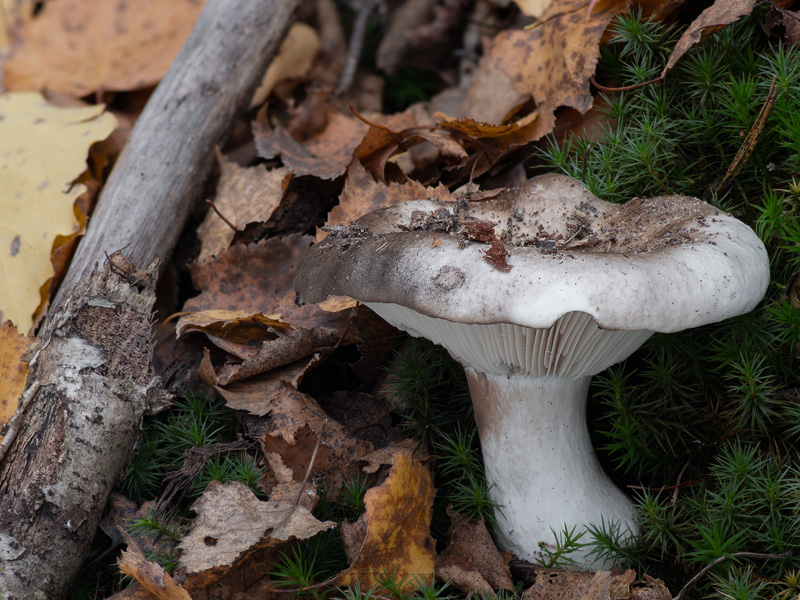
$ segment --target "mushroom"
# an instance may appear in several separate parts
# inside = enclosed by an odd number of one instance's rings
[[[674,332],[711,323],[751,311],[764,294],[769,280],[768,258],[763,244],[748,226],[707,203],[686,196],[636,198],[621,206],[597,199],[580,183],[561,174],[539,176],[490,200],[475,202],[413,201],[370,213],[347,227],[331,228],[328,237],[305,253],[296,273],[295,287],[300,302],[321,302],[331,295],[346,295],[361,301],[394,326],[444,346],[466,369],[492,500],[500,505],[495,534],[500,546],[531,562],[541,553],[540,544],[555,544],[554,531],[616,522],[622,533],[638,531],[633,505],[603,471],[591,445],[585,414],[590,377],[629,356],[655,332]],[[575,559],[581,568],[604,568],[584,552]]]

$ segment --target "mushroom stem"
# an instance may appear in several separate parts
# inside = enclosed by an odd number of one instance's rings
[[[555,548],[555,531],[561,533],[565,525],[579,534],[587,525],[617,522],[621,531],[638,532],[633,506],[624,493],[615,486],[602,469],[592,447],[585,415],[588,388],[591,377],[567,378],[552,376],[533,377],[520,374],[505,376],[482,373],[467,367],[466,372],[473,401],[491,499],[502,507],[497,516],[496,539],[504,549],[513,551],[519,558],[533,562],[542,555],[540,542]],[[603,562],[589,557],[587,551],[582,550],[570,555],[578,567],[595,570],[607,567]]]

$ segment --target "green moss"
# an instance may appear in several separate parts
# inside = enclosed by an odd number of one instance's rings
[[[605,97],[606,130],[593,140],[580,136],[546,142],[534,170],[557,170],[583,180],[596,195],[618,203],[636,196],[687,194],[704,198],[750,224],[764,242],[770,256],[771,282],[765,298],[752,313],[717,324],[676,334],[654,336],[634,357],[596,377],[591,391],[602,412],[596,424],[603,453],[627,483],[639,488],[635,496],[642,532],[633,546],[613,548],[617,541],[607,525],[590,530],[597,551],[666,578],[675,593],[701,567],[738,551],[776,555],[800,546],[800,462],[798,454],[800,408],[796,358],[800,332],[800,313],[784,291],[800,265],[797,174],[800,166],[800,53],[763,32],[764,11],[760,9],[690,51],[663,82]],[[607,85],[627,86],[652,79],[665,65],[665,48],[670,48],[678,32],[632,14],[617,18],[612,42],[604,50],[599,73]],[[781,559],[730,558],[714,566],[695,588],[695,596],[714,598],[772,598],[794,589],[800,556]],[[778,90],[772,112],[753,152],[730,186],[719,186],[766,99],[773,82]]]

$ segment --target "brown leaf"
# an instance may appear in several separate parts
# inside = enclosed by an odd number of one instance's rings
[[[543,14],[554,2],[554,0],[513,0],[523,14],[540,19]]]
[[[772,7],[766,18],[766,26],[768,33],[777,26],[782,26],[784,29],[784,38],[788,44],[795,46],[800,46],[800,11],[779,10],[775,7]]]
[[[436,571],[437,580],[446,581],[450,581],[454,587],[466,593],[476,593],[486,598],[496,597],[494,591],[484,578],[476,571],[467,571],[456,565],[444,566],[440,567],[437,562]]]
[[[340,342],[349,344],[358,339],[356,332],[350,335],[347,328],[344,338],[340,331],[321,328],[316,329],[296,328],[287,332],[281,332],[273,339],[265,338],[252,354],[241,345],[236,346],[224,340],[215,341],[219,347],[243,359],[241,363],[228,363],[217,369],[216,374],[219,384],[225,385],[279,368],[320,352],[327,354]]]
[[[333,179],[343,174],[352,157],[353,152],[367,132],[367,126],[351,115],[342,114],[327,102],[327,95],[310,93],[304,104],[295,113],[289,130],[274,120],[270,125],[266,105],[258,114],[252,126],[258,155],[263,158],[270,159],[280,156],[283,163],[295,176],[313,175],[322,179]]]
[[[591,572],[551,569],[540,567],[534,567],[536,575],[534,584],[525,591],[523,596],[525,600],[583,600],[591,582],[595,574]]]
[[[751,14],[757,0],[716,0],[713,5],[703,11],[680,37],[661,74],[662,78],[673,68],[689,49],[701,42],[720,29],[746,15]]]
[[[405,183],[388,185],[376,181],[367,172],[360,162],[356,160],[349,166],[344,188],[341,194],[339,205],[333,208],[328,217],[327,225],[348,225],[360,217],[373,211],[395,205],[410,200],[418,198],[430,198],[442,201],[456,201],[450,192],[441,184],[434,188],[426,187],[417,181],[409,180]],[[317,243],[328,235],[323,231],[317,231]]]
[[[644,585],[635,583],[636,575],[630,568],[623,573],[614,570],[591,572],[548,569],[535,566],[536,581],[524,594],[525,600],[551,600],[555,599],[584,600],[666,600],[672,597],[661,580],[648,577]]]
[[[61,0],[45,4],[38,16],[20,30],[21,44],[5,66],[5,85],[10,90],[51,90],[79,97],[98,91],[139,89],[154,85],[162,78],[189,34],[204,4],[190,0],[178,0],[165,3],[160,0],[137,0],[135,5],[125,0]]]
[[[415,440],[407,439],[399,442],[376,450],[360,458],[358,461],[367,464],[361,469],[366,473],[372,474],[378,472],[384,466],[393,464],[395,455],[399,452],[412,452],[419,444]]]
[[[134,578],[151,594],[160,600],[191,600],[191,596],[182,586],[178,585],[170,575],[156,562],[147,561],[141,549],[129,542],[127,550],[123,550],[117,563],[121,572]]]
[[[594,73],[599,55],[599,46],[603,33],[614,16],[628,7],[628,0],[599,0],[588,17],[584,0],[565,0],[555,3],[543,13],[537,26],[528,31],[507,31],[499,34],[495,39],[491,54],[498,65],[510,78],[519,93],[532,95],[539,109],[539,137],[552,130],[555,109],[561,106],[573,107],[584,114],[592,105],[589,79]]]
[[[442,127],[472,139],[479,140],[475,147],[490,149],[496,154],[495,158],[508,150],[537,139],[550,131],[544,131],[543,126],[538,117],[538,113],[532,113],[514,122],[498,125],[478,122],[470,118],[456,119],[441,113],[437,113],[433,116]]]
[[[630,600],[672,600],[672,595],[661,579],[654,578],[645,573],[644,576],[644,582],[639,582],[635,583],[631,590]]]
[[[436,563],[436,573],[445,572],[452,567],[458,568],[456,575],[460,578],[465,575],[470,575],[465,581],[472,585],[478,579],[473,576],[478,576],[489,589],[500,589],[513,590],[514,586],[510,573],[507,559],[503,558],[492,540],[483,520],[471,520],[448,508],[447,513],[452,519],[450,544],[443,554],[438,557]],[[468,592],[475,588],[471,587],[467,588],[459,587],[462,591]],[[459,581],[453,582],[459,586]]]
[[[262,450],[266,455],[277,454],[285,467],[291,469],[293,481],[302,481],[313,459],[312,471],[326,477],[335,485],[339,484],[350,463],[373,451],[372,445],[353,436],[339,423],[328,416],[311,396],[301,393],[285,383],[269,403],[270,417],[265,434],[259,438]]]
[[[237,344],[218,335],[213,341],[229,352],[244,359],[242,363],[225,366],[217,375],[217,382],[223,386],[235,380],[287,364],[313,354],[321,347],[358,340],[357,331],[347,329],[351,319],[350,311],[334,313],[324,311],[315,306],[296,306],[293,285],[294,272],[300,257],[313,240],[307,236],[294,235],[273,238],[249,245],[238,244],[204,261],[193,263],[190,267],[195,286],[202,291],[200,295],[187,301],[184,307],[185,312],[196,313],[212,310],[232,311],[237,314],[264,315],[292,326],[293,330],[283,335],[274,325],[260,343]],[[182,316],[178,323],[178,331],[190,320]]]
[[[435,545],[429,531],[431,520],[433,499],[435,492],[430,472],[411,451],[403,450],[395,453],[391,472],[382,485],[367,491],[365,498],[366,513],[360,518],[366,523],[367,531],[355,561],[337,577],[337,585],[354,585],[358,579],[363,589],[377,582],[376,578],[386,573],[394,574],[401,589],[415,585],[414,576],[419,581],[433,581],[434,569]]]
[[[243,229],[247,224],[257,222],[266,222],[280,203],[291,179],[291,174],[287,168],[276,168],[268,171],[261,165],[248,168],[244,168],[229,160],[220,152],[219,148],[214,148],[221,171],[214,202],[218,211],[238,228]],[[237,233],[210,208],[203,222],[198,228],[197,233],[202,245],[198,260],[202,260],[216,254],[229,247]]]
[[[386,162],[390,157],[407,151],[423,141],[428,141],[455,164],[459,164],[466,160],[467,154],[459,142],[446,131],[439,130],[422,104],[414,104],[401,113],[375,118],[363,139],[355,150],[355,155],[376,180],[385,181]]]
[[[202,332],[218,345],[226,341],[232,348],[237,345],[244,346],[255,344],[259,345],[266,339],[275,338],[274,330],[288,330],[292,328],[277,316],[267,316],[261,313],[252,314],[246,311],[206,310],[182,315],[176,329],[176,335],[180,337],[191,332]],[[235,354],[234,350],[228,350]]]
[[[529,94],[519,92],[514,86],[509,75],[499,68],[493,58],[488,54],[482,56],[473,75],[465,96],[458,109],[458,116],[467,117],[476,122],[493,123],[505,123],[516,111],[523,104],[530,98]],[[434,119],[439,120],[434,113]]]
[[[25,352],[35,339],[18,333],[13,323],[9,320],[0,324],[0,384],[0,428],[9,421],[16,411],[18,406],[18,402],[24,390],[29,370],[28,363],[21,360]]]
[[[235,410],[244,410],[251,414],[261,416],[265,415],[270,411],[270,400],[279,393],[284,383],[296,389],[300,384],[305,374],[317,366],[325,358],[321,352],[312,356],[272,370],[266,373],[240,381],[235,382],[225,387],[220,386],[207,349],[204,349],[204,356],[197,374],[204,382],[213,387],[226,400],[226,405]]]
[[[229,567],[257,546],[274,546],[291,539],[306,539],[334,526],[334,521],[320,522],[305,508],[286,502],[260,501],[246,485],[239,482],[221,483],[213,480],[203,494],[190,508],[197,514],[188,533],[178,546],[183,552],[178,563],[178,570],[188,573],[197,573],[214,569]]]

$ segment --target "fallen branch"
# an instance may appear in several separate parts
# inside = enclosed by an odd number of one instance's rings
[[[155,262],[146,272],[137,271],[117,253],[99,270],[83,280],[65,302],[63,310],[50,317],[33,350],[29,380],[30,400],[0,465],[0,587],[9,598],[59,598],[65,595],[89,548],[110,491],[124,469],[139,434],[142,418],[149,405],[159,397],[160,389],[151,369],[151,323],[157,267]]]

